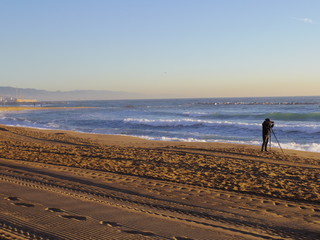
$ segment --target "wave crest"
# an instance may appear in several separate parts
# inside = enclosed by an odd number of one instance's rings
[[[256,123],[245,123],[241,122],[225,121],[202,120],[196,119],[191,119],[187,118],[183,119],[156,119],[158,120],[141,118],[142,119],[136,118],[127,118],[123,120],[126,123],[142,125],[154,126],[155,127],[165,127],[194,126],[199,125],[206,126],[223,125],[227,125],[231,126],[234,125],[255,126],[260,126],[260,124]]]

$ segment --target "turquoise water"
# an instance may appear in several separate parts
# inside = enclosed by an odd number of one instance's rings
[[[0,112],[0,124],[49,129],[60,129],[103,134],[117,134],[135,136],[156,140],[208,142],[220,142],[241,143],[255,145],[261,145],[261,125],[264,119],[268,117],[275,122],[274,132],[283,149],[294,149],[307,151],[320,152],[320,97],[283,97],[279,98],[238,98],[182,99],[140,100],[88,101],[60,102],[43,104],[43,106],[55,106],[64,107],[86,106],[95,108],[53,110],[46,110],[11,112]],[[271,145],[278,148],[278,143],[274,140]]]

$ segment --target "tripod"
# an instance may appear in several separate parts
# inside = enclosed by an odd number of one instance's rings
[[[273,129],[271,127],[271,130],[280,148],[283,154],[284,154],[284,152],[275,134]],[[271,134],[270,136],[270,151],[271,149]]]

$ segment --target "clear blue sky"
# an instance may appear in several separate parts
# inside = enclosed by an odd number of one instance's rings
[[[155,97],[213,97],[264,96],[287,96],[320,95],[320,0],[314,0],[85,0],[0,0],[0,86],[8,86],[49,90],[79,90],[83,89],[124,91],[150,94]]]

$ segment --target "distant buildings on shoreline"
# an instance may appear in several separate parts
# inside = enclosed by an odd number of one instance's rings
[[[0,103],[3,104],[10,104],[27,103],[36,103],[39,102],[35,99],[22,99],[11,97],[4,96],[0,96]]]

